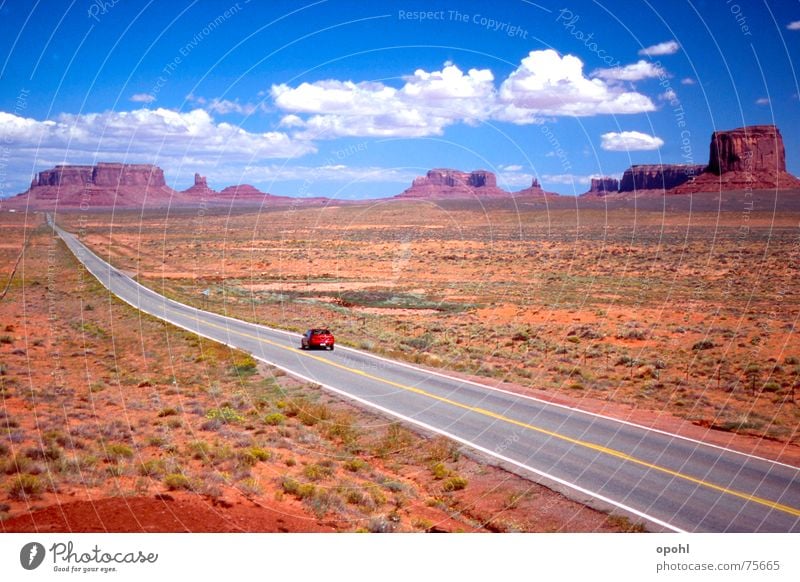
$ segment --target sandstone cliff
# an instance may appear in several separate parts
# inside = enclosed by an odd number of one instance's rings
[[[611,194],[616,194],[619,190],[620,181],[616,178],[610,177],[601,177],[597,178],[591,178],[590,185],[590,189],[581,196],[605,196]]]
[[[497,187],[496,176],[491,172],[483,170],[476,170],[469,173],[451,169],[434,169],[427,172],[426,176],[419,177],[413,180],[412,186],[396,197],[405,198],[451,198],[474,197],[509,197],[509,193]]]
[[[36,208],[53,208],[57,206],[89,208],[105,206],[132,207],[162,205],[168,204],[177,193],[165,184],[163,171],[155,165],[145,164],[99,163],[93,166],[83,165],[59,165],[54,168],[40,172],[27,191],[7,200],[12,204],[24,204]]]
[[[633,165],[625,171],[619,185],[619,192],[633,192],[643,190],[669,190],[687,182],[704,171],[705,165],[659,164],[652,165]]]
[[[194,175],[194,184],[187,189],[182,191],[183,194],[191,196],[200,197],[217,194],[216,192],[208,186],[206,177],[196,173]]]
[[[785,189],[800,188],[800,180],[786,172],[785,149],[782,137],[777,127],[773,125],[756,125],[724,131],[717,131],[712,134],[709,149],[709,162],[707,170],[693,181],[675,189],[673,193],[717,192],[731,190]]]

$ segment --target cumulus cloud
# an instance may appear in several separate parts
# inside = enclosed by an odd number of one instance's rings
[[[764,97],[757,99],[755,103],[758,105],[769,105],[770,103],[770,99],[765,97]]]
[[[142,103],[151,103],[155,101],[156,97],[150,94],[146,93],[138,93],[131,96],[129,100],[133,102]]]
[[[44,152],[78,155],[91,154],[102,159],[114,154],[145,154],[149,156],[181,157],[189,153],[193,155],[223,155],[237,159],[297,157],[316,150],[312,144],[294,139],[282,132],[252,133],[229,123],[216,123],[206,111],[199,109],[187,112],[180,112],[160,108],[129,111],[80,114],[62,114],[54,120],[39,121],[0,111],[0,137],[17,149],[27,151],[37,155]]]
[[[448,64],[440,71],[428,72],[420,69],[405,79],[404,85],[399,89],[381,83],[326,80],[311,83],[305,82],[294,88],[284,84],[272,86],[271,94],[277,107],[292,114],[283,117],[282,125],[286,127],[303,127],[305,131],[302,136],[309,139],[348,136],[399,137],[417,137],[442,134],[445,127],[457,122],[475,124],[489,117],[494,99],[493,74],[488,70],[471,69],[465,75],[456,65]],[[312,114],[305,119],[298,117],[298,113]]]
[[[638,62],[621,67],[616,67],[604,69],[597,69],[593,75],[602,79],[617,81],[638,81],[649,78],[657,78],[666,74],[665,70],[649,61],[639,60]]]
[[[680,45],[674,40],[659,43],[642,49],[637,53],[642,56],[659,56],[675,54],[680,49]]]
[[[786,28],[789,30],[800,30],[800,20],[796,21],[794,21],[789,23]]]
[[[601,148],[607,151],[635,151],[654,150],[660,147],[664,144],[663,140],[657,137],[646,134],[636,131],[625,131],[621,132],[612,132],[606,133],[601,136]]]
[[[356,82],[330,79],[303,83],[295,87],[285,84],[273,85],[270,92],[276,106],[286,114],[282,120],[282,127],[301,130],[296,136],[305,139],[327,139],[346,136],[389,137],[418,137],[442,134],[445,128],[456,123],[475,125],[490,120],[505,121],[517,124],[535,123],[544,117],[636,113],[655,110],[652,100],[642,94],[611,86],[600,78],[590,79],[584,74],[582,60],[570,55],[561,57],[555,50],[532,51],[497,88],[493,73],[487,69],[470,69],[466,74],[453,63],[445,63],[442,70],[430,72],[420,69],[403,79],[405,84],[398,88],[379,82]]]
[[[696,81],[692,78],[688,77],[681,79],[681,84],[686,85],[695,85]]]
[[[656,108],[650,99],[642,94],[612,87],[599,78],[588,79],[583,73],[583,62],[577,57],[570,55],[561,56],[553,50],[531,52],[501,85],[499,92],[499,100],[504,107],[498,111],[496,118],[520,123],[531,123],[544,116],[589,116],[599,114],[621,114],[651,111]]]

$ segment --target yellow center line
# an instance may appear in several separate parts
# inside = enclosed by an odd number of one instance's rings
[[[593,443],[577,439],[511,418],[480,407],[473,406],[431,393],[419,388],[395,382],[300,350],[254,335],[238,331],[212,323],[203,321],[204,324],[288,351],[305,356],[334,367],[416,394],[513,425],[517,426],[595,451],[609,455],[707,488],[799,517],[800,509],[782,504],[750,494],[725,487],[664,467],[642,460],[617,450]],[[184,316],[186,314],[169,308],[172,313]]]

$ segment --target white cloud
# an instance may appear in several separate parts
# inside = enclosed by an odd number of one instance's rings
[[[186,98],[188,102],[194,103],[200,106],[208,112],[223,115],[234,113],[245,115],[251,115],[257,111],[266,109],[263,103],[259,104],[247,103],[240,103],[238,99],[234,100],[223,99],[217,98],[207,99],[201,96],[196,96],[190,93]]]
[[[673,101],[678,99],[677,93],[671,88],[669,88],[658,96],[659,100],[668,102]]]
[[[641,49],[638,54],[642,56],[658,56],[675,54],[680,49],[680,45],[674,40],[664,42]]]
[[[755,103],[758,105],[769,105],[770,103],[770,99],[765,97],[764,97],[757,99]]]
[[[664,69],[648,61],[640,60],[638,62],[622,67],[617,67],[595,70],[593,75],[602,79],[618,81],[638,81],[649,78],[656,78],[667,75]]]
[[[572,55],[560,56],[553,50],[531,51],[521,64],[501,85],[499,91],[499,101],[503,107],[495,113],[495,118],[518,123],[532,123],[544,116],[588,116],[600,114],[620,114],[653,111],[655,107],[650,99],[644,95],[610,86],[600,79],[588,79],[583,72],[583,61]]]
[[[518,165],[508,165],[504,166],[500,166],[503,171],[510,172],[518,172],[522,170],[524,166]]]
[[[307,139],[331,138],[344,136],[403,137],[417,137],[442,134],[445,127],[457,122],[476,124],[489,117],[494,99],[494,79],[491,71],[472,69],[465,75],[456,65],[446,64],[442,71],[428,72],[420,69],[405,79],[405,84],[399,89],[377,82],[362,82],[327,80],[311,83],[305,82],[294,88],[284,84],[271,86],[271,94],[278,108],[292,113],[283,118],[282,125],[286,127],[303,127],[305,131],[301,135]],[[304,120],[296,114],[312,114]]]
[[[681,84],[686,85],[695,85],[696,81],[692,78],[688,77],[681,79]]]
[[[180,112],[159,108],[153,110],[145,109],[123,112],[110,112],[82,114],[62,114],[54,120],[40,121],[0,112],[0,137],[17,148],[38,156],[58,152],[58,156],[64,158],[90,155],[103,160],[114,154],[139,155],[153,159],[157,157],[180,158],[190,153],[194,155],[225,156],[232,159],[248,160],[262,158],[287,158],[300,156],[317,150],[311,143],[296,140],[281,132],[252,133],[232,124],[215,122],[206,111],[199,109],[187,112]]]
[[[300,129],[296,137],[307,140],[354,136],[383,137],[418,137],[442,134],[446,127],[458,123],[475,125],[492,119],[527,125],[549,116],[583,116],[634,113],[656,110],[652,101],[644,95],[610,86],[601,79],[589,79],[584,75],[582,60],[570,55],[562,57],[552,50],[531,52],[499,87],[495,86],[493,73],[487,69],[470,69],[466,74],[448,61],[440,71],[429,72],[421,69],[404,78],[404,84],[398,88],[379,82],[357,82],[331,79],[304,83],[294,87],[285,84],[273,85],[270,92],[276,106],[287,113],[281,123],[283,127]]]
[[[155,101],[156,97],[150,94],[146,93],[138,93],[131,96],[129,100],[133,102],[144,103],[151,103]]]
[[[635,131],[624,131],[622,132],[612,132],[606,133],[601,136],[601,148],[607,151],[633,151],[656,150],[665,143],[660,138],[639,132]]]
[[[800,20],[796,21],[794,21],[789,23],[786,28],[789,30],[800,30]]]
[[[578,184],[583,185],[589,185],[591,178],[596,176],[587,176],[571,174],[558,174],[554,175],[550,174],[546,174],[542,176],[544,182],[562,185],[574,185]]]

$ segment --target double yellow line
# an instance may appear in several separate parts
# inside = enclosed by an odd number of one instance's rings
[[[449,398],[434,394],[422,389],[392,381],[291,347],[254,335],[238,331],[203,320],[203,324],[275,347],[310,358],[331,366],[381,383],[471,412],[532,431],[601,453],[696,484],[700,486],[774,509],[800,518],[800,509],[782,504],[747,493],[732,489],[636,458],[626,453],[604,446],[574,438],[505,416],[480,407],[468,405]],[[175,310],[167,309],[177,315],[186,315]]]

